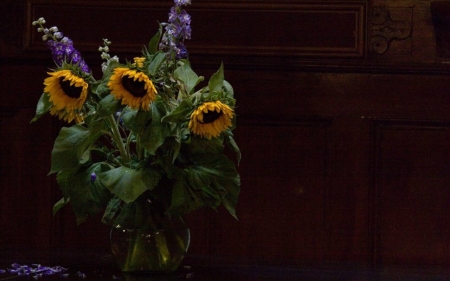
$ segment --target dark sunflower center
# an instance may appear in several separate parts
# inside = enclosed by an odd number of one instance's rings
[[[73,85],[70,85],[70,81],[69,80],[65,80],[65,82],[63,77],[59,78],[61,88],[66,95],[72,98],[76,98],[75,99],[79,98],[82,92],[82,87],[78,87]]]
[[[136,81],[132,78],[128,76],[122,78],[122,84],[125,89],[131,94],[135,97],[141,97],[145,96],[147,92],[145,89],[145,82],[141,81]]]
[[[212,111],[208,111],[208,112],[203,114],[203,122],[201,123],[205,124],[212,123],[219,118],[222,114],[221,112]]]

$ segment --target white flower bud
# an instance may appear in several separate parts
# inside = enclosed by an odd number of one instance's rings
[[[49,30],[52,32],[58,32],[58,28],[55,26],[51,27]]]
[[[49,38],[48,37],[47,35],[43,35],[42,38],[43,41],[45,41]]]
[[[60,32],[55,32],[54,34],[55,38],[59,39],[62,38],[62,33]]]
[[[36,30],[39,32],[43,32],[44,28],[40,27]]]
[[[43,24],[47,23],[46,22],[44,18],[42,17],[38,19],[38,23]]]
[[[37,21],[33,21],[32,24],[34,26],[39,23]]]

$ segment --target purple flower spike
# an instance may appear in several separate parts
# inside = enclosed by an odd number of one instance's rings
[[[2,274],[6,273],[6,270],[0,269],[0,274]]]

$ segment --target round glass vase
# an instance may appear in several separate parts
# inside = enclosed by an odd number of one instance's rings
[[[190,239],[190,230],[180,216],[172,218],[160,228],[146,229],[134,229],[115,227],[111,228],[110,237],[112,255],[115,261],[122,272],[130,273],[163,272],[169,273],[175,271],[180,265],[186,254],[189,247]]]

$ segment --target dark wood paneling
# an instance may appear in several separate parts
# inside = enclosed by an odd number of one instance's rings
[[[382,120],[373,122],[374,142],[373,164],[375,163],[373,174],[374,178],[372,189],[372,217],[371,221],[374,241],[372,250],[374,263],[380,267],[402,265],[445,268],[450,265],[449,238],[450,186],[450,179],[448,175],[450,168],[450,145],[450,122],[407,122]]]
[[[194,41],[189,43],[189,49],[192,53],[241,56],[245,55],[260,56],[279,56],[363,58],[365,54],[365,18],[367,1],[337,2],[272,3],[268,4],[247,2],[199,2],[196,6],[189,7],[189,12],[194,19],[192,24]],[[153,33],[143,35],[142,30],[157,30],[157,21],[166,21],[168,6],[161,3],[115,1],[111,4],[104,1],[62,1],[28,0],[28,11],[26,41],[26,51],[39,51],[45,49],[42,43],[41,36],[31,25],[31,21],[43,16],[50,25],[56,25],[76,42],[76,47],[83,51],[97,50],[102,43],[101,38],[109,38],[113,43],[113,51],[132,53],[141,50],[142,46],[147,44]],[[119,29],[126,30],[126,36],[115,31]],[[72,24],[75,17],[82,25]],[[127,18],[123,15],[133,15]],[[215,43],[211,44],[212,37]]]

